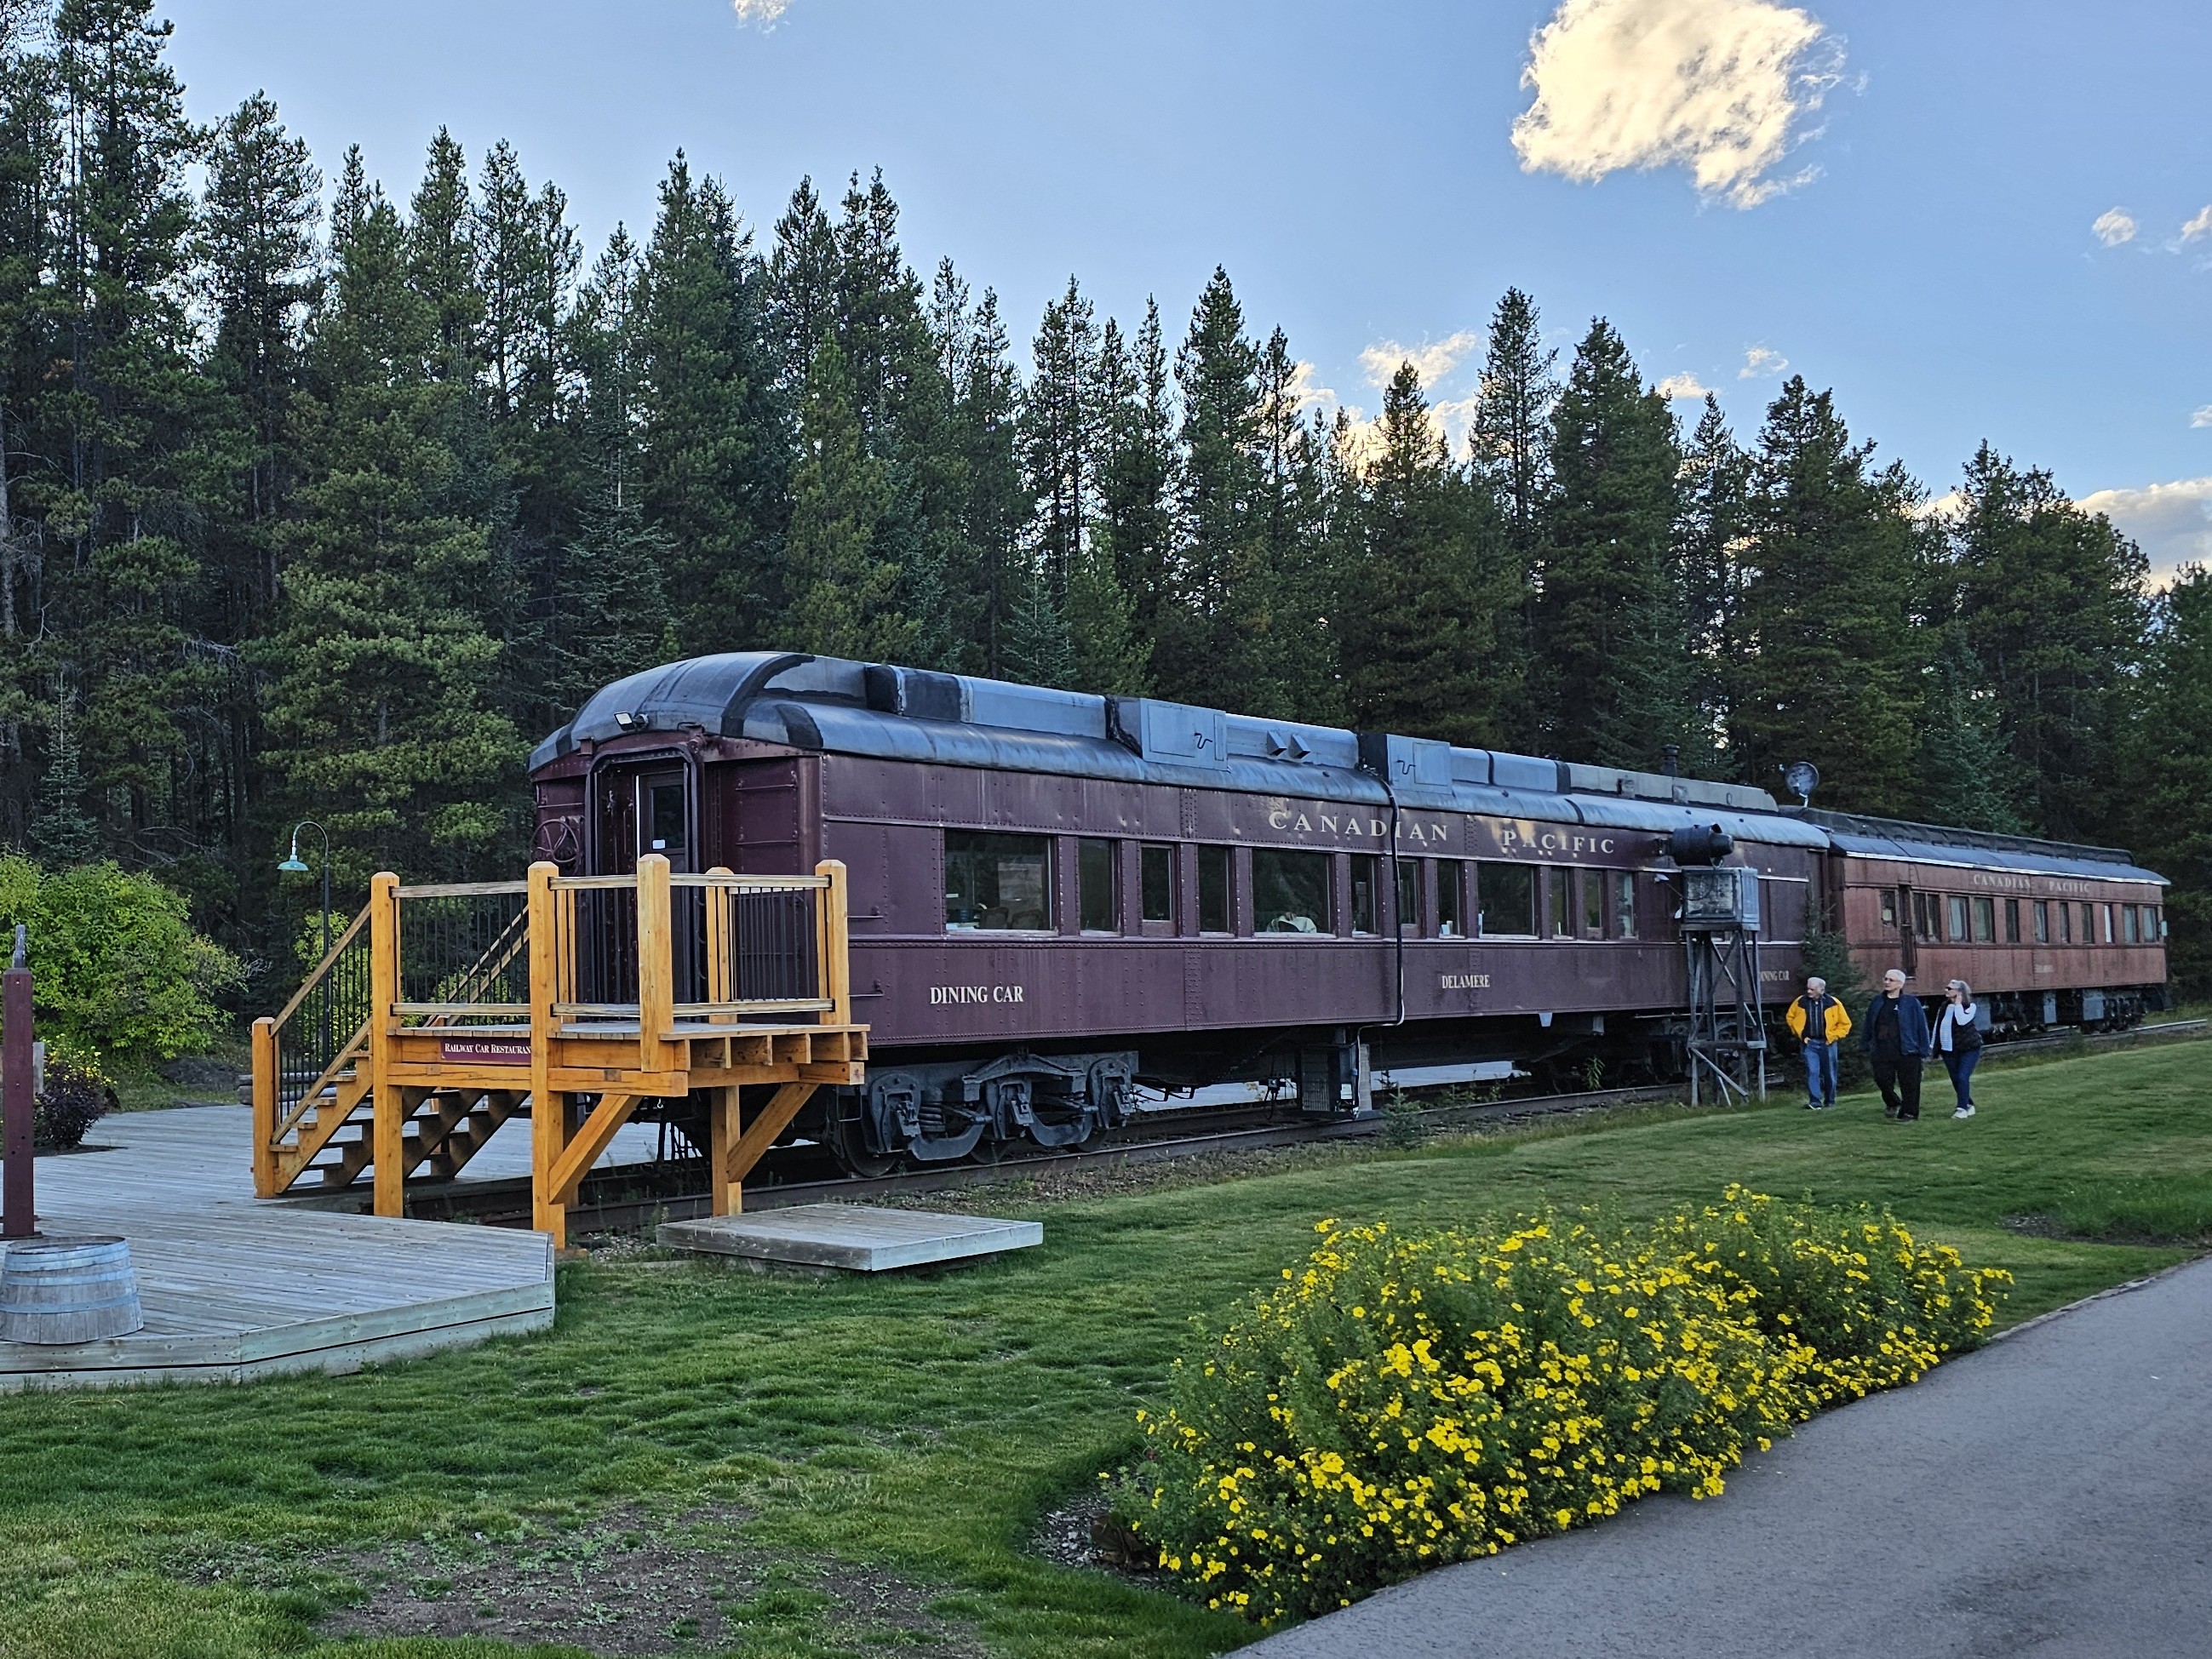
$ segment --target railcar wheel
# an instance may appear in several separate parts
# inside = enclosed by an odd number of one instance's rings
[[[900,1163],[896,1155],[872,1153],[867,1148],[860,1114],[862,1103],[860,1097],[841,1091],[835,1095],[825,1115],[827,1146],[839,1169],[848,1175],[860,1179],[878,1179],[890,1173]]]

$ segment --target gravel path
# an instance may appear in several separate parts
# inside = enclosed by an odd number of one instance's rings
[[[1784,1655],[1926,1659],[2212,1655],[2212,1261],[2201,1261],[2027,1327],[1981,1352],[1939,1367],[1918,1384],[1825,1415],[1737,1472],[1717,1500],[1648,1499],[1600,1526],[1443,1570],[1243,1650],[1269,1659],[1351,1656],[1628,1659]]]

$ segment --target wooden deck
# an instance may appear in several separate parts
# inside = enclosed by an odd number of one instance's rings
[[[131,1336],[63,1348],[0,1342],[0,1389],[188,1381],[240,1381],[302,1370],[335,1372],[504,1334],[544,1329],[554,1319],[553,1252],[544,1233],[337,1213],[255,1201],[249,1174],[252,1120],[244,1109],[211,1107],[112,1115],[94,1127],[90,1143],[108,1149],[38,1159],[39,1222],[44,1234],[118,1234],[128,1238],[147,1326]]]

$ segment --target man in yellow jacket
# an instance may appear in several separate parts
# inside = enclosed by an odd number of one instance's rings
[[[1789,1029],[1802,1042],[1808,1075],[1808,1109],[1826,1109],[1836,1105],[1838,1083],[1838,1046],[1852,1030],[1851,1018],[1840,1000],[1828,995],[1826,980],[1817,975],[1808,978],[1804,994],[1790,1003],[1784,1017]]]

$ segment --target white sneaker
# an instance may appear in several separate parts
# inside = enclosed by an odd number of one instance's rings
[[[1976,1108],[1970,1103],[1954,1109],[1954,1120],[1964,1120],[1972,1118],[1976,1114]]]

